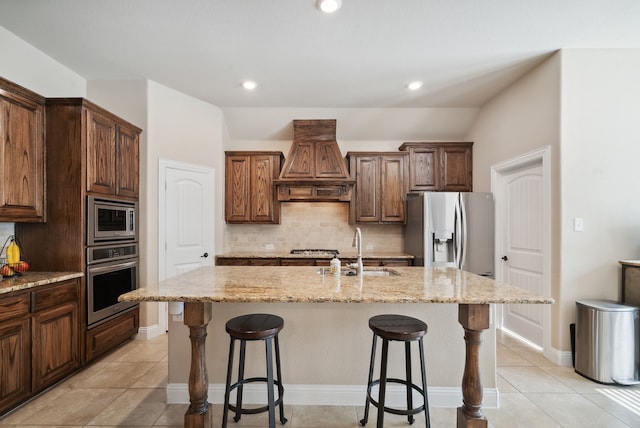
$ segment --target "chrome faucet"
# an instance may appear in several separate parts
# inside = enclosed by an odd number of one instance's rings
[[[353,240],[352,247],[356,247],[358,255],[357,256],[357,263],[351,264],[351,267],[356,269],[356,274],[361,275],[363,272],[362,249],[362,233],[360,228],[356,226],[356,228]]]

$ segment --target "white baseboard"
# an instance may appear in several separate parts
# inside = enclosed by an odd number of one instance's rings
[[[573,367],[572,355],[571,351],[561,351],[555,348],[551,348],[544,351],[544,356],[551,361],[557,365],[565,367]]]
[[[366,395],[366,387],[362,385],[285,385],[285,401],[287,405],[322,405],[345,406],[363,406]],[[441,407],[456,408],[462,405],[462,393],[460,387],[428,387],[429,407]],[[167,404],[180,404],[189,403],[188,384],[167,384]],[[266,390],[263,385],[245,385],[243,401],[248,404],[259,404],[265,402]],[[386,398],[388,406],[397,407],[406,405],[406,391],[403,386],[388,385]],[[214,404],[224,404],[224,384],[210,384],[208,390],[208,401]],[[483,394],[483,408],[497,408],[499,404],[498,388],[485,388]]]
[[[147,340],[167,333],[163,328],[161,328],[159,324],[149,326],[143,327],[139,327],[138,332],[134,337],[134,339],[141,340]]]

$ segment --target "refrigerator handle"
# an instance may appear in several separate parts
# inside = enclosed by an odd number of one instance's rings
[[[467,241],[468,235],[467,231],[468,219],[465,205],[462,200],[462,195],[460,195],[459,206],[460,206],[461,216],[462,231],[461,238],[461,256],[459,266],[460,269],[462,269],[466,262],[466,256],[468,249],[468,243]]]
[[[464,221],[459,196],[456,201],[455,210],[455,263],[457,268],[461,269],[462,265],[463,253],[463,249],[462,232]]]

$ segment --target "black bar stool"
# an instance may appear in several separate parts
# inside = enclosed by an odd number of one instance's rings
[[[234,421],[238,422],[243,414],[254,414],[269,411],[269,428],[275,428],[275,407],[279,406],[280,423],[285,424],[287,420],[284,415],[283,400],[284,387],[281,382],[281,371],[279,349],[278,334],[285,324],[281,317],[269,314],[250,314],[233,318],[226,323],[226,330],[230,337],[230,345],[223,414],[222,428],[227,427],[228,411],[235,412]],[[255,377],[244,379],[244,372],[246,341],[265,340],[267,377]],[[267,382],[268,405],[262,407],[247,409],[242,407],[243,385],[254,382]],[[238,381],[231,386],[231,376],[234,356],[235,340],[240,340],[240,350],[238,374]],[[273,353],[272,340],[275,346],[276,374],[278,378],[274,379],[272,357]],[[232,405],[229,402],[231,391],[237,388],[236,406]],[[278,389],[278,399],[274,400],[274,384]]]
[[[369,326],[373,332],[373,340],[367,388],[367,398],[365,406],[364,418],[360,422],[364,427],[368,420],[369,407],[370,403],[378,408],[377,428],[383,428],[384,412],[400,415],[407,415],[409,424],[413,424],[415,414],[425,411],[426,427],[430,427],[424,354],[423,339],[427,332],[427,325],[418,319],[401,315],[377,315],[369,319]],[[387,378],[387,369],[388,347],[389,341],[401,341],[405,343],[405,363],[406,379]],[[406,386],[407,410],[402,410],[385,407],[386,383],[398,383]],[[418,340],[422,380],[422,389],[411,382],[411,357],[410,346],[411,342]],[[382,339],[382,349],[380,373],[380,378],[373,381],[373,375],[376,351],[376,345],[378,336]],[[423,397],[423,405],[413,408],[412,390],[418,391]],[[379,396],[377,402],[371,395],[372,388],[379,384]]]

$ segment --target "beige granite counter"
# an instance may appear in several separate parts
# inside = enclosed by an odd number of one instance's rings
[[[387,270],[398,274],[393,276],[352,276],[327,274],[321,275],[318,267],[251,267],[220,266],[200,268],[156,284],[146,286],[120,296],[119,301],[159,301],[204,302],[270,302],[315,303],[335,302],[346,303],[453,303],[476,304],[499,303],[553,303],[553,299],[541,296],[534,296],[519,288],[499,283],[493,280],[453,268],[396,267],[392,268],[370,268],[366,270]]]
[[[20,275],[8,278],[3,278],[0,282],[0,295],[6,294],[11,292],[28,289],[59,282],[84,276],[82,272],[25,272]]]

